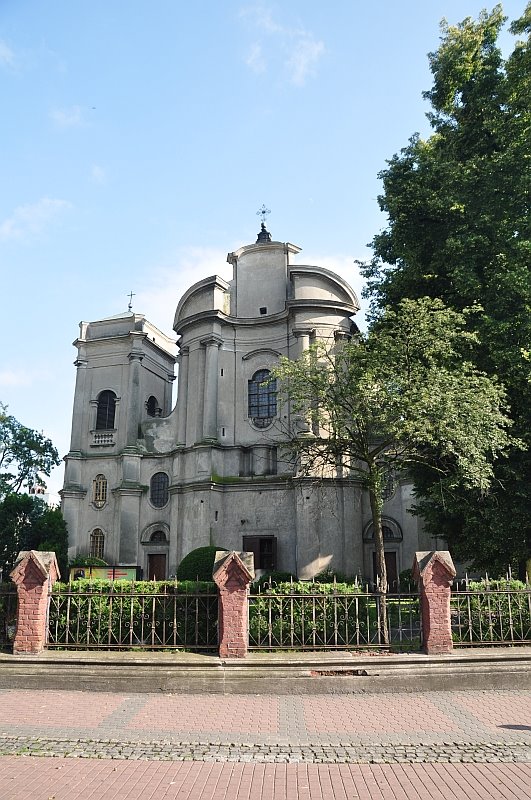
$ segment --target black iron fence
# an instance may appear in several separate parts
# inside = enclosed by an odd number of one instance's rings
[[[491,580],[487,577],[480,581],[463,580],[455,582],[451,597],[451,613],[452,635],[455,646],[468,646],[524,644],[531,644],[531,586],[528,581],[524,582],[513,580],[510,576],[504,580]]]
[[[4,584],[0,583],[0,650],[9,648],[12,646],[16,630],[17,596],[16,588],[14,584]]]
[[[218,596],[214,584],[189,583],[121,582],[116,583],[79,581],[75,584],[55,586],[51,597],[49,619],[48,647],[65,649],[170,650],[174,649],[215,650],[218,645]]]
[[[380,594],[363,591],[361,587],[353,586],[307,584],[308,590],[301,593],[302,584],[284,584],[249,597],[249,649],[270,650],[292,649],[298,650],[372,649],[385,648],[416,650],[420,648],[421,642],[420,607],[417,593],[389,593],[384,600]],[[388,610],[385,616],[383,608],[384,601]],[[383,624],[386,615],[387,625]]]

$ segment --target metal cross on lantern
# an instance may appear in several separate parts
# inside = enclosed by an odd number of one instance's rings
[[[257,215],[261,217],[262,226],[263,225],[265,225],[266,220],[267,216],[272,212],[266,207],[264,203],[261,208],[256,213]]]
[[[131,291],[127,296],[129,297],[129,300],[128,309],[130,313],[132,310],[132,299],[134,295],[136,294]]]

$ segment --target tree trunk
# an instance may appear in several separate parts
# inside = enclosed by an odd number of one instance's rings
[[[381,511],[382,506],[381,493],[381,489],[378,476],[375,480],[371,480],[369,487],[369,495],[371,508],[374,536],[377,578],[377,585],[376,590],[379,595],[379,615],[378,615],[380,635],[380,643],[387,645],[389,644],[389,639],[387,605],[387,579]]]

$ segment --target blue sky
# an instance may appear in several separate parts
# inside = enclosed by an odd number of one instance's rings
[[[386,224],[377,207],[378,173],[415,131],[428,135],[422,91],[431,87],[427,53],[438,47],[440,18],[456,23],[467,16],[476,17],[485,4],[474,0],[382,0],[364,4],[355,0],[262,2],[154,0],[0,0],[0,79],[3,119],[0,155],[0,273],[2,289],[0,399],[19,420],[53,439],[62,456],[68,451],[75,370],[73,364],[78,323],[126,311],[129,291],[134,291],[134,309],[169,334],[179,296],[193,282],[214,272],[227,276],[226,253],[254,240],[259,226],[256,210],[264,203],[272,210],[267,224],[275,239],[302,246],[298,263],[319,263],[338,271],[360,292],[361,284],[353,259],[368,257],[367,241]],[[507,1],[503,8],[511,20],[522,14],[526,2]],[[52,491],[60,488],[63,471],[58,469],[49,484]],[[513,47],[508,33],[503,46]]]

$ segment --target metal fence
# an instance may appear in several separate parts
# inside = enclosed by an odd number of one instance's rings
[[[15,584],[0,584],[0,649],[7,649],[11,647],[15,636],[16,626],[17,600],[17,594]]]
[[[50,602],[48,648],[72,649],[163,650],[169,649],[214,650],[218,647],[218,593],[201,591],[182,593],[175,587],[164,585],[151,592],[141,591],[132,583],[130,589],[117,588],[113,585],[91,589],[61,588],[53,591]]]
[[[421,634],[419,598],[417,593],[388,594],[386,598],[387,612],[387,637],[384,632],[381,595],[367,592],[350,593],[268,594],[251,595],[249,599],[249,648],[263,650],[295,649],[302,650],[370,649],[389,648],[415,650],[420,648]]]
[[[525,584],[510,578],[506,580],[489,580],[488,577],[480,581],[463,580],[456,583],[452,590],[451,601],[451,613],[452,635],[455,646],[469,646],[521,644],[531,644],[531,586],[527,580]]]

